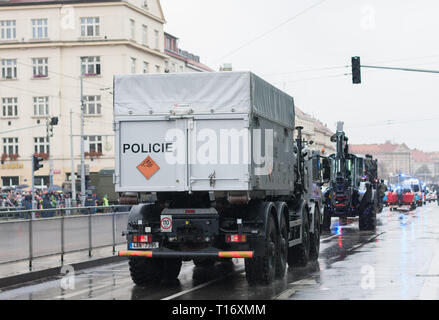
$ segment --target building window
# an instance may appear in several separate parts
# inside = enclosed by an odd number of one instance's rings
[[[131,63],[131,73],[134,74],[136,73],[136,59],[134,58],[129,59],[132,61],[130,61]]]
[[[100,58],[99,56],[95,56],[93,57],[81,57],[81,70],[83,75],[86,76],[91,76],[100,75],[101,73],[101,69]]]
[[[143,72],[144,74],[149,73],[149,63],[147,62],[143,62]]]
[[[18,154],[18,138],[16,137],[12,137],[14,138],[3,138],[3,153],[11,155],[12,154]]]
[[[86,135],[85,140],[88,141],[89,148],[89,152],[97,152],[102,153],[102,136],[87,136]]]
[[[15,59],[2,59],[2,78],[5,79],[13,79],[17,78],[17,68],[16,63],[17,65],[17,60]]]
[[[135,40],[135,21],[132,19],[130,19],[130,38],[131,40]]]
[[[17,117],[18,115],[18,109],[17,98],[15,97],[11,98],[2,98],[2,101],[3,117]]]
[[[32,19],[32,23],[33,37],[35,39],[39,39],[48,38],[48,32],[47,23],[47,19]]]
[[[3,187],[14,187],[19,185],[19,177],[17,176],[7,176],[9,177],[3,176],[2,179],[2,183]]]
[[[33,98],[34,112],[34,116],[45,116],[49,115],[49,104],[48,102],[49,98],[47,97],[35,97]]]
[[[34,179],[34,184],[36,188],[43,188],[43,189],[50,185],[50,177],[48,176],[35,176]]]
[[[37,153],[44,153],[48,154],[50,153],[50,149],[49,144],[47,137],[35,137],[34,140],[34,152]]]
[[[155,49],[157,49],[158,51],[159,47],[159,31],[155,30],[154,29],[155,37]]]
[[[81,20],[81,36],[84,37],[88,37],[99,36],[100,34],[100,18],[98,17],[83,17],[79,20]]]
[[[146,25],[142,25],[142,44],[146,46],[148,45],[148,27]]]
[[[0,34],[1,40],[11,40],[16,39],[16,21],[14,20],[2,20],[4,21],[0,21],[0,30],[1,28]]]
[[[172,50],[171,39],[167,37],[166,40],[166,49],[168,50]]]
[[[48,58],[34,58],[32,59],[33,69],[33,77],[36,78],[47,77],[48,75]]]
[[[101,96],[84,96],[85,104],[85,114],[88,115],[100,115],[101,113]]]

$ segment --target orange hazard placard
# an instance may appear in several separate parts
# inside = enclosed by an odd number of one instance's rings
[[[137,166],[137,169],[149,180],[160,168],[153,159],[149,156]]]

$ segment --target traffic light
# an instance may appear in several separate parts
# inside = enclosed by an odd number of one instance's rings
[[[41,163],[44,159],[42,157],[38,157],[34,155],[33,156],[33,168],[34,172],[40,170],[38,169],[43,168],[43,164]]]
[[[353,83],[356,84],[361,84],[361,70],[360,57],[356,56],[357,57],[352,57],[352,75]]]
[[[58,125],[58,117],[53,117],[49,119],[48,118],[46,122],[47,136],[49,137],[53,137],[53,126]]]
[[[58,125],[58,117],[52,117],[50,121],[50,125],[53,126]]]

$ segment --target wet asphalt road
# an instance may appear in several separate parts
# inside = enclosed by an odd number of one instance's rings
[[[135,286],[130,279],[127,262],[120,263],[84,270],[75,274],[74,289],[63,289],[60,283],[69,284],[61,276],[20,287],[0,292],[0,300],[13,299],[27,300],[92,299],[145,300],[143,299],[219,300],[324,299],[439,299],[439,207],[435,202],[408,212],[391,212],[386,208],[378,217],[378,226],[376,232],[359,232],[357,220],[349,220],[346,225],[340,226],[337,218],[333,218],[331,234],[322,235],[320,259],[304,268],[289,269],[284,279],[275,281],[272,285],[250,287],[245,278],[243,259],[237,259],[230,263],[218,263],[211,269],[195,268],[192,262],[184,262],[178,282],[145,287]]]

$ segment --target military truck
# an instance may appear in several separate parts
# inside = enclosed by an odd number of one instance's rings
[[[307,265],[308,261],[317,259],[319,254],[321,215],[321,189],[314,186],[323,184],[323,176],[329,176],[329,166],[324,166],[322,157],[309,151],[302,137],[301,127],[295,128],[294,99],[250,72],[126,75],[114,76],[114,122],[116,154],[114,182],[122,204],[133,204],[126,231],[127,249],[119,252],[119,256],[128,256],[132,280],[139,285],[163,279],[178,277],[182,262],[192,260],[196,266],[208,267],[220,260],[244,257],[246,277],[250,284],[269,283],[285,274],[287,266]]]
[[[96,188],[95,192],[98,198],[102,200],[106,194],[110,204],[114,204],[115,205],[119,203],[119,196],[115,189],[113,181],[114,169],[112,168],[105,168],[100,170],[97,174],[90,174],[90,184]]]
[[[329,187],[326,189],[324,197],[323,230],[330,231],[332,217],[337,217],[344,221],[350,217],[359,217],[359,230],[375,230],[376,226],[376,214],[378,210],[378,195],[377,160],[375,160],[369,155],[364,158],[349,153],[348,138],[343,130],[343,122],[338,122],[336,134],[331,137],[331,141],[336,143],[336,153],[329,156],[331,163],[331,175]]]

